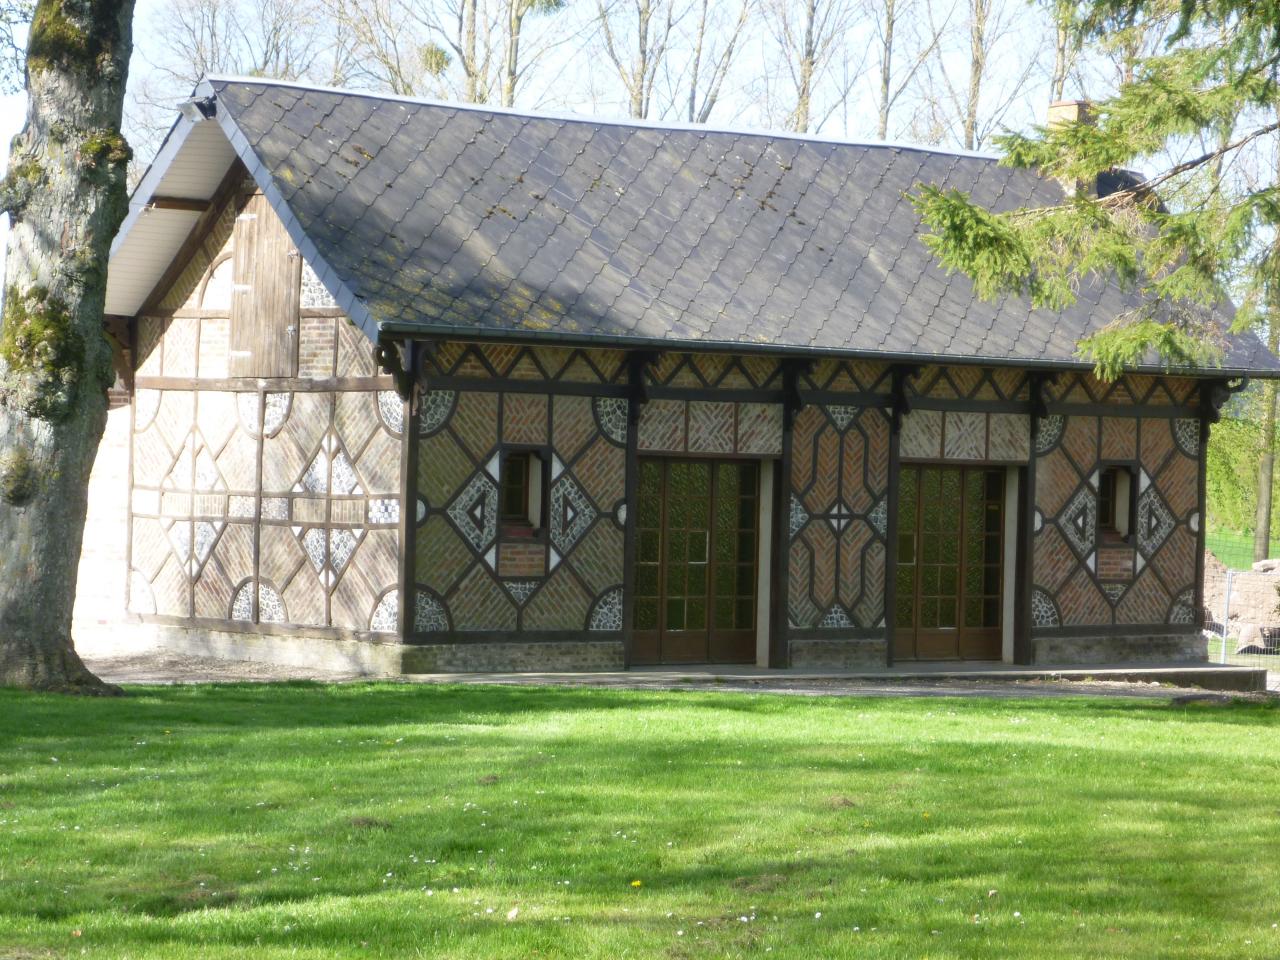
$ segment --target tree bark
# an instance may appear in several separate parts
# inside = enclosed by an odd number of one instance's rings
[[[817,0],[807,0],[804,12],[804,36],[797,71],[797,98],[790,129],[802,133],[807,132],[810,126],[813,79],[816,65],[815,34],[815,22],[818,14],[817,7]]]
[[[970,10],[971,14],[970,27],[971,55],[967,99],[963,130],[964,148],[972,151],[975,147],[982,84],[985,72],[987,52],[985,33],[990,12],[990,0],[971,0]]]
[[[1079,54],[1080,49],[1078,36],[1073,29],[1072,20],[1075,4],[1066,0],[1056,0],[1052,9],[1055,33],[1054,38],[1054,62],[1050,78],[1050,104],[1064,99],[1067,77]]]
[[[896,0],[886,0],[884,11],[884,28],[882,36],[881,55],[880,90],[878,112],[877,137],[883,141],[887,138],[888,125],[892,94],[892,62],[894,47],[894,36],[897,19]]]
[[[3,192],[3,206],[11,215],[3,317],[0,321],[0,573],[0,684],[48,690],[91,693],[118,692],[88,672],[73,648],[71,626],[90,472],[107,415],[106,391],[113,379],[111,348],[102,328],[109,245],[128,208],[125,181],[129,150],[119,132],[131,41],[132,0],[39,0],[33,18],[26,55],[28,108],[25,126],[14,142]]]
[[[1268,379],[1263,386],[1262,449],[1259,464],[1257,508],[1255,522],[1253,553],[1253,562],[1268,559],[1270,551],[1270,535],[1272,515],[1278,391],[1276,382]],[[1280,319],[1273,314],[1269,322],[1268,346],[1274,355],[1280,347]]]

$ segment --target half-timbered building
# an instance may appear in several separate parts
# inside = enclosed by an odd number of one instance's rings
[[[946,275],[927,252],[908,193],[924,182],[960,188],[994,209],[1061,201],[1058,184],[980,155],[787,135],[533,115],[251,80],[202,82],[138,189],[111,256],[107,309],[130,349],[129,611],[168,640],[249,657],[327,659],[335,650],[371,671],[614,669],[636,664],[715,663],[851,668],[925,660],[989,660],[1031,664],[1201,660],[1204,445],[1221,403],[1250,375],[1274,376],[1280,365],[1252,335],[1226,335],[1221,367],[1172,373],[1152,365],[1102,383],[1076,352],[1080,339],[1144,305],[1106,278],[1091,278],[1071,307],[1053,313],[1013,296],[986,303],[963,275]]]

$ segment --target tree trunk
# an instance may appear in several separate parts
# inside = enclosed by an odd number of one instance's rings
[[[516,88],[519,77],[519,61],[522,23],[528,9],[527,0],[509,0],[508,17],[508,31],[506,41],[504,79],[501,105],[509,108],[514,106]]]
[[[647,119],[648,109],[646,87],[650,71],[649,52],[649,33],[652,11],[649,0],[642,0],[636,4],[637,16],[637,40],[636,57],[631,76],[631,82],[629,112],[631,117],[639,119]]]
[[[1259,464],[1257,509],[1256,513],[1253,552],[1253,562],[1268,559],[1270,551],[1270,536],[1272,513],[1278,392],[1276,381],[1268,379],[1263,386],[1262,449]],[[1280,347],[1280,318],[1273,315],[1269,322],[1268,348],[1275,354]]]
[[[476,25],[476,0],[462,0],[461,32],[462,62],[465,79],[465,101],[472,103],[482,102],[485,98],[480,95],[482,87],[479,75],[476,47],[477,40]]]
[[[797,99],[791,125],[793,130],[800,133],[806,133],[810,126],[813,77],[816,66],[815,38],[814,33],[817,14],[817,0],[808,0],[805,7],[805,26],[803,43],[797,70]]]
[[[990,8],[990,0],[971,0],[971,19],[970,26],[971,54],[967,101],[964,122],[964,148],[971,151],[975,148],[982,82],[984,77],[987,52],[985,34]]]
[[[883,141],[887,136],[892,90],[892,63],[894,40],[894,33],[897,19],[896,0],[886,0],[884,17],[884,31],[882,39],[880,89],[877,132],[878,138]]]
[[[2,203],[11,216],[3,317],[0,321],[0,591],[0,683],[38,689],[96,693],[116,692],[88,671],[73,649],[71,626],[90,472],[106,419],[106,391],[113,379],[111,349],[102,327],[109,245],[128,207],[125,180],[129,150],[119,132],[131,41],[132,0],[39,0],[33,17],[27,53],[28,110],[25,127],[14,141]]]
[[[1067,55],[1068,33],[1066,26],[1060,21],[1056,24],[1055,33],[1055,56],[1053,69],[1050,82],[1050,102],[1054,103],[1062,100],[1064,96],[1067,68]]]

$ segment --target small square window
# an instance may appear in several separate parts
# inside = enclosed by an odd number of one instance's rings
[[[544,513],[544,478],[543,459],[534,451],[513,451],[505,454],[501,462],[499,484],[499,512],[503,535],[512,537],[531,536],[537,533],[542,525]]]
[[[1136,498],[1137,486],[1132,468],[1127,466],[1109,466],[1103,468],[1099,477],[1097,520],[1100,539],[1104,542],[1129,542],[1136,514]]]

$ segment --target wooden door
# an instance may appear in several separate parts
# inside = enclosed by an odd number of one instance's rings
[[[636,580],[631,661],[637,664],[684,663],[749,663],[755,660],[758,517],[758,466],[753,463],[645,458],[640,461],[636,526]]]
[[[911,464],[901,467],[897,523],[898,551],[894,660],[998,660],[1002,653],[1003,545],[1004,470]]]

